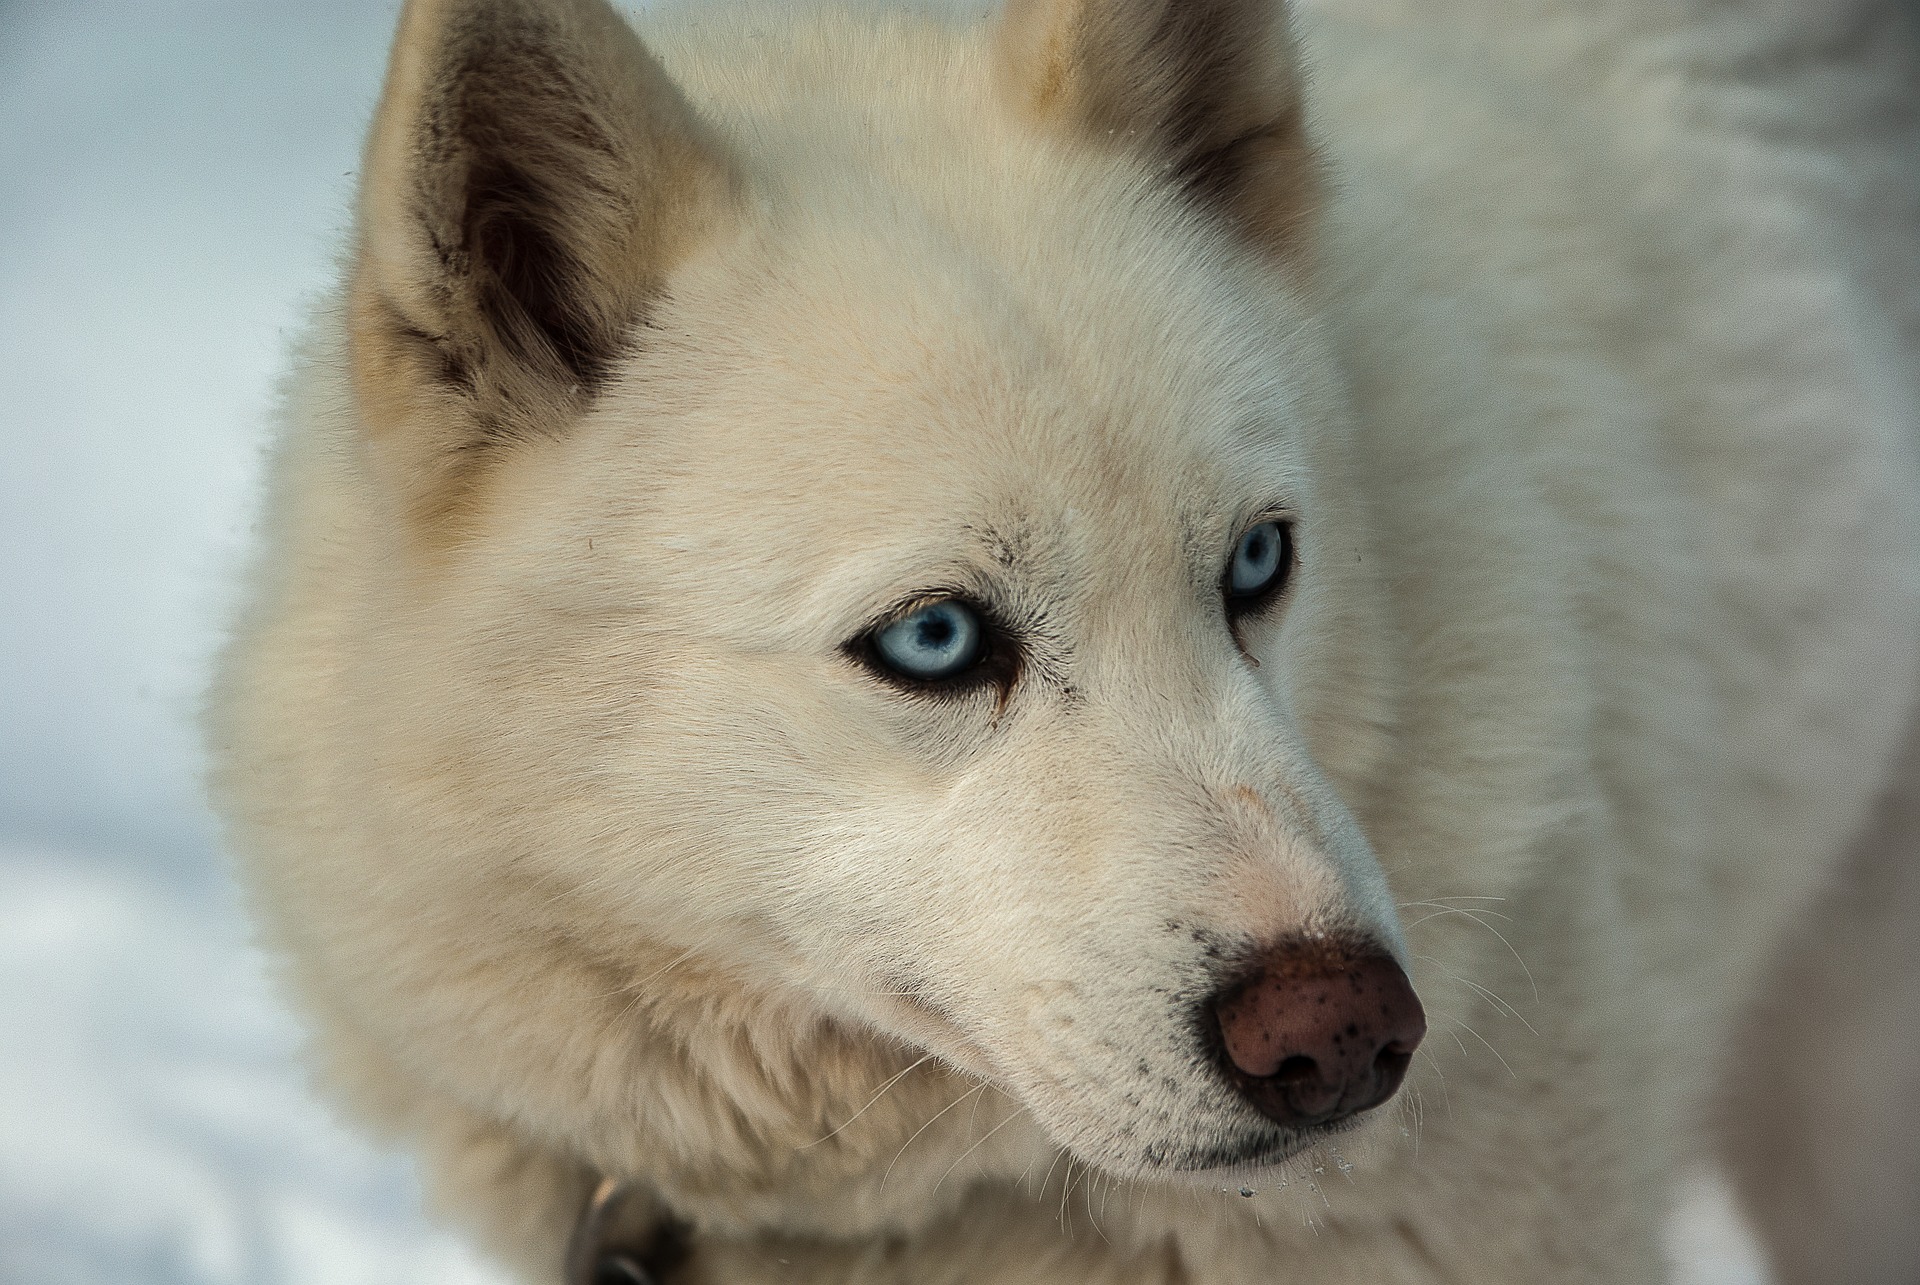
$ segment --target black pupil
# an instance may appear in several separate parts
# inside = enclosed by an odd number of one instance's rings
[[[1266,561],[1269,536],[1269,528],[1263,525],[1250,532],[1247,539],[1246,552],[1247,559],[1256,565]]]
[[[916,629],[917,639],[921,647],[930,650],[945,650],[955,637],[956,630],[951,617],[943,613],[931,613],[920,621]]]

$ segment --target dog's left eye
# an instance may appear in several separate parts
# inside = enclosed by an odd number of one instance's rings
[[[968,605],[952,598],[928,604],[879,630],[872,637],[873,652],[879,661],[897,675],[927,683],[952,677],[972,667],[981,658],[985,632],[980,616]]]
[[[1290,524],[1279,520],[1268,520],[1253,525],[1241,537],[1236,546],[1224,580],[1224,591],[1230,608],[1249,606],[1277,591],[1284,582],[1293,563],[1293,554]]]

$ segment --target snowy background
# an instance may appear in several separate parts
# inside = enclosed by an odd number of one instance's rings
[[[230,891],[198,785],[195,706],[247,538],[276,366],[304,297],[325,286],[397,2],[177,4],[171,0],[0,0],[0,498],[0,1268],[5,1285],[456,1285],[492,1281],[453,1239],[425,1228],[409,1167],[342,1132],[306,1094],[293,1024],[276,1006]]]
[[[327,284],[397,2],[189,4],[168,0],[0,0],[0,566],[0,1283],[19,1285],[483,1285],[497,1279],[421,1216],[410,1168],[346,1134],[306,1095],[294,1027],[275,1002],[229,886],[199,788],[194,719],[204,672],[246,547],[276,369],[303,300]],[[1701,1181],[1685,1199],[1674,1242],[1691,1285],[1754,1285],[1764,1279],[1717,1187]]]

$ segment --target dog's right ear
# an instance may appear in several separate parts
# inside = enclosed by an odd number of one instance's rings
[[[408,0],[366,154],[349,299],[349,345],[354,387],[376,466],[411,520],[444,524],[463,508],[494,454],[526,439],[558,433],[587,406],[639,329],[669,270],[734,207],[736,180],[724,153],[629,26],[602,0]]]
[[[1319,161],[1307,131],[1295,45],[1284,0],[1006,0],[999,28],[1000,69],[1016,103],[1033,119],[1069,131],[1090,144],[1134,150],[1255,246],[1282,263],[1301,265],[1321,197]]]

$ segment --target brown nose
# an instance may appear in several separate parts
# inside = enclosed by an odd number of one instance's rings
[[[1244,979],[1214,1002],[1229,1075],[1245,1098],[1264,1115],[1279,1124],[1298,1127],[1325,1124],[1381,1104],[1397,1090],[1426,1029],[1424,1011],[1404,971],[1386,954],[1330,939],[1290,939],[1261,953]]]

